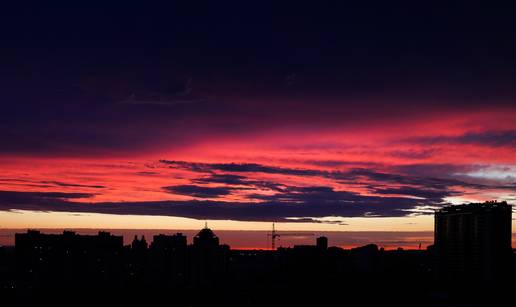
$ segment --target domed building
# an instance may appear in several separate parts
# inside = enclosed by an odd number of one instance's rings
[[[214,232],[205,225],[205,229],[204,227],[193,239],[193,244],[195,247],[208,248],[215,248],[219,246],[219,239],[214,233]]]
[[[229,246],[219,244],[219,238],[214,233],[214,232],[206,226],[193,238],[193,243],[190,248],[190,263],[191,267],[190,276],[193,284],[206,286],[219,284],[227,271],[229,255]]]

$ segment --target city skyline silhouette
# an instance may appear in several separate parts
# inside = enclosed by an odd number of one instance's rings
[[[314,237],[312,243],[272,249],[250,250],[234,249],[222,243],[216,233],[207,224],[190,240],[182,233],[156,235],[151,239],[135,235],[130,244],[124,244],[124,238],[101,230],[95,235],[81,235],[69,230],[58,234],[46,234],[33,229],[16,235],[14,249],[0,248],[0,268],[4,273],[0,279],[0,289],[8,296],[15,297],[17,301],[27,303],[44,298],[55,291],[75,293],[88,289],[103,293],[106,299],[131,304],[137,301],[126,300],[119,291],[135,290],[144,296],[134,295],[133,299],[143,299],[150,295],[152,299],[163,300],[163,293],[174,293],[172,306],[201,305],[213,302],[231,304],[234,299],[240,304],[259,305],[267,302],[272,305],[306,301],[328,304],[332,299],[321,295],[327,291],[334,291],[343,285],[358,292],[347,293],[348,302],[375,306],[396,302],[403,306],[412,304],[394,297],[362,297],[367,292],[397,293],[426,300],[421,305],[433,306],[443,304],[465,303],[483,306],[496,302],[515,286],[512,276],[516,271],[516,252],[511,245],[512,207],[505,202],[493,201],[444,207],[435,214],[435,243],[426,248],[386,250],[373,244],[347,249],[332,246],[327,237]],[[304,288],[311,293],[292,298],[282,293]],[[476,295],[466,294],[473,289],[482,291]],[[260,291],[275,291],[264,298]],[[387,279],[397,284],[392,287],[384,283]],[[151,294],[158,289],[167,290],[160,294]],[[196,292],[203,292],[206,296],[195,297]],[[399,293],[400,284],[407,288]],[[364,292],[363,283],[370,287]],[[279,235],[289,234],[272,232]]]

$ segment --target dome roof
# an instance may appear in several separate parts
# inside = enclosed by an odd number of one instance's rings
[[[212,230],[208,228],[203,228],[196,236],[196,237],[201,238],[215,238],[216,236]]]
[[[193,245],[205,248],[209,247],[210,248],[218,247],[219,245],[219,238],[214,234],[212,230],[207,227],[206,227],[200,231],[199,232],[193,239]]]

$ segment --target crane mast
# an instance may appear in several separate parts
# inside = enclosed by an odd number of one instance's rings
[[[276,231],[275,227],[275,223],[273,221],[272,226],[272,232],[267,235],[271,237],[271,248],[272,250],[276,250],[276,240],[282,236],[313,236],[316,234],[310,233],[284,233],[280,234]]]

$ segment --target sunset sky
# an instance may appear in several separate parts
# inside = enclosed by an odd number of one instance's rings
[[[65,8],[42,7],[38,9],[8,8],[0,20],[2,28],[11,27],[1,40],[0,81],[0,228],[63,228],[200,229],[206,219],[215,230],[269,230],[273,221],[283,230],[356,231],[433,231],[433,210],[444,205],[497,199],[516,204],[516,45],[514,14],[501,8],[453,7],[445,12],[438,7],[413,7],[389,5],[375,7],[264,5],[253,7],[191,7],[171,5],[141,8],[127,4],[120,6]]]

